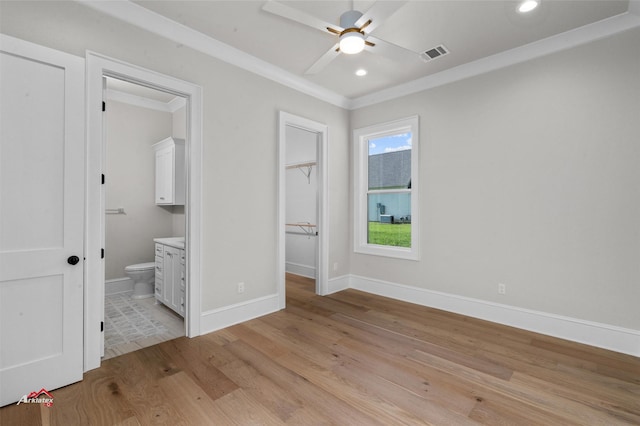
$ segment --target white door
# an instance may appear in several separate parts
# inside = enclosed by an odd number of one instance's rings
[[[24,395],[42,389],[51,390],[81,380],[83,371],[83,296],[84,164],[84,59],[5,36],[0,34],[0,407],[16,401]]]

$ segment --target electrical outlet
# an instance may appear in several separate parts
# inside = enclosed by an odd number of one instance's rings
[[[337,271],[338,270],[338,266],[339,266],[338,262],[334,262],[333,267],[333,271]]]
[[[505,284],[501,283],[499,283],[498,286],[498,294],[504,295],[505,293],[506,295],[506,288]]]
[[[243,282],[241,282],[237,284],[237,292],[240,293],[244,293],[245,289],[245,283]]]

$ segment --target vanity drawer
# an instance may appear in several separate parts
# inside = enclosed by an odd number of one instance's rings
[[[164,249],[162,244],[156,243],[155,244],[155,255],[157,259],[158,256],[162,258]]]

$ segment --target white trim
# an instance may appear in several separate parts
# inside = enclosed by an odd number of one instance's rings
[[[420,238],[419,225],[420,221],[419,204],[419,159],[420,143],[419,120],[418,115],[353,130],[354,155],[353,166],[354,171],[353,192],[353,203],[354,207],[353,224],[354,252],[358,253],[412,260],[420,260]],[[412,132],[411,165],[411,188],[401,191],[374,191],[379,193],[390,192],[409,192],[411,196],[411,248],[379,245],[368,243],[368,193],[373,192],[368,189],[368,146],[371,139],[397,134]]]
[[[164,102],[151,99],[141,96],[135,95],[117,90],[111,89],[106,89],[106,95],[107,99],[139,107],[158,111],[162,112],[173,113],[186,105],[186,100],[181,97],[176,97],[168,102]]]
[[[279,310],[278,293],[270,295],[208,311],[202,313],[201,329],[201,333],[204,334],[212,332],[262,316],[275,312]]]
[[[288,273],[314,279],[316,278],[316,269],[314,266],[301,264],[292,262],[286,262],[285,270]]]
[[[201,309],[201,269],[202,151],[202,88],[190,83],[92,52],[86,52],[87,75],[87,151],[86,186],[87,195],[86,220],[86,251],[85,314],[85,371],[99,367],[102,351],[103,333],[99,331],[99,323],[104,320],[104,261],[100,257],[100,251],[103,246],[104,225],[103,221],[104,203],[101,176],[103,169],[103,115],[101,109],[103,94],[103,76],[110,76],[165,91],[187,99],[187,144],[186,148],[188,191],[185,205],[186,237],[187,301],[186,334],[190,337],[200,335]]]
[[[328,285],[328,293],[326,294],[331,294],[351,288],[350,287],[350,275],[342,275],[344,276],[335,277],[329,280]]]
[[[192,48],[200,52],[221,60],[321,100],[343,108],[348,108],[349,99],[301,77],[251,55],[186,26],[129,1],[78,1],[79,3],[120,20],[151,32],[160,36]]]
[[[111,295],[115,294],[133,292],[134,283],[132,279],[127,277],[105,280],[105,295]]]
[[[635,356],[640,356],[640,330],[636,330],[532,310],[435,291],[354,275],[349,275],[349,287],[355,289],[391,298],[464,315],[539,333],[610,350]]]
[[[285,215],[286,206],[286,126],[292,126],[318,134],[318,148],[316,161],[318,170],[318,185],[317,190],[318,198],[317,239],[316,266],[317,270],[316,281],[316,293],[322,295],[328,294],[328,262],[329,232],[328,209],[328,127],[324,124],[285,112],[280,110],[278,121],[278,196],[277,231],[277,252],[276,256],[277,284],[280,308],[284,309],[286,305],[285,257],[286,237]]]
[[[326,102],[346,109],[353,110],[415,93],[471,77],[594,41],[640,26],[640,1],[631,0],[627,12],[553,36],[447,70],[357,98],[351,99],[329,90],[306,79],[246,53],[129,1],[107,1],[103,2],[76,0],[81,4],[196,50]]]

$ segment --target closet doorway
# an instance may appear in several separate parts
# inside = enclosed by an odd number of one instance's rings
[[[285,274],[289,273],[315,279],[316,284],[315,292],[321,295],[328,294],[327,275],[328,253],[327,217],[326,200],[327,176],[326,170],[327,130],[326,125],[280,111],[279,124],[279,190],[278,287],[280,308],[284,308],[286,291]]]

